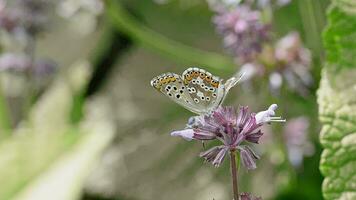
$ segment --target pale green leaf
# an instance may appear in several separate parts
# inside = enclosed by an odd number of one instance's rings
[[[323,195],[326,200],[351,200],[356,199],[356,99],[356,16],[356,2],[352,0],[334,0],[328,14],[328,25],[324,33],[324,39],[327,55],[327,62],[322,74],[322,79],[318,93],[319,115],[322,126],[320,141],[324,148],[321,156],[320,169],[325,178],[323,184]]]

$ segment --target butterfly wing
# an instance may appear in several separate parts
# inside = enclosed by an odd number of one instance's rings
[[[156,89],[168,97],[175,102],[194,113],[200,114],[203,108],[194,102],[195,101],[191,98],[186,86],[181,76],[178,75],[173,73],[166,73],[160,75],[156,77],[151,80],[151,85]]]
[[[200,111],[198,114],[202,114],[207,113],[217,108],[222,102],[224,98],[225,94],[225,88],[223,83],[222,85],[222,79],[216,76],[214,76],[210,73],[202,69],[196,68],[190,68],[185,70],[182,75],[184,84],[189,94],[195,105]]]

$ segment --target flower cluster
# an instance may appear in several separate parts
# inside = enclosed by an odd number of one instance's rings
[[[0,71],[21,72],[26,72],[26,74],[34,77],[34,79],[39,80],[46,78],[56,70],[56,64],[48,59],[41,59],[35,58],[35,40],[38,34],[45,29],[48,21],[48,11],[53,2],[50,0],[14,0],[12,1],[0,0],[0,27],[1,35],[2,49],[4,53],[0,55]],[[13,42],[20,42],[18,43],[13,44]]]
[[[0,55],[0,72],[6,71],[15,72],[26,72],[24,71],[30,72],[32,76],[38,80],[49,77],[51,75],[57,70],[57,65],[53,61],[46,59],[40,59],[33,61],[32,61],[30,57],[25,54],[15,53],[5,53]]]
[[[252,10],[248,5],[241,5],[231,9],[227,9],[217,8],[217,14],[212,21],[215,23],[217,31],[223,36],[223,43],[226,48],[237,58],[239,62],[247,62],[253,60],[256,56],[256,54],[260,53],[262,49],[264,43],[270,39],[269,35],[270,25],[262,23],[260,11],[256,10]]]
[[[187,129],[172,132],[171,136],[180,136],[187,140],[198,140],[202,141],[211,140],[218,140],[222,142],[222,145],[214,147],[200,154],[206,161],[211,163],[216,167],[220,166],[228,152],[239,152],[242,159],[242,162],[247,169],[255,169],[256,165],[255,160],[259,158],[254,152],[246,143],[258,143],[260,138],[263,134],[260,129],[264,124],[272,122],[285,122],[281,117],[274,117],[277,106],[276,104],[272,104],[267,110],[257,113],[250,113],[248,107],[241,107],[238,113],[233,107],[223,107],[221,106],[210,114],[196,117],[195,120],[194,126],[189,125]]]
[[[240,196],[240,200],[262,200],[262,198],[260,197],[253,196],[252,194],[248,193],[241,193]]]
[[[309,94],[308,88],[312,87],[313,81],[310,71],[311,59],[311,55],[309,50],[303,47],[301,39],[297,32],[292,32],[273,44],[271,25],[272,16],[266,14],[262,20],[262,13],[270,13],[272,7],[280,7],[288,4],[291,0],[248,0],[244,1],[230,0],[209,0],[209,4],[216,13],[217,13],[213,20],[217,30],[223,37],[223,43],[227,50],[231,52],[238,64],[242,66],[240,70],[246,74],[244,81],[248,80],[256,75],[264,76],[269,79],[270,87],[273,93],[278,94],[284,80],[290,89],[299,93],[300,95],[305,96]]]
[[[47,23],[48,19],[47,18],[47,11],[50,4],[50,0],[14,0],[10,6],[5,0],[1,0],[0,5],[0,27],[5,30],[9,32],[14,32],[19,31],[24,32],[27,34],[33,35],[44,29],[44,27]]]
[[[270,87],[273,92],[277,93],[283,84],[284,79],[287,83],[289,88],[304,96],[308,95],[308,89],[313,83],[313,79],[310,72],[311,60],[311,56],[310,51],[303,46],[299,34],[296,32],[292,32],[279,40],[276,44],[274,48],[265,48],[263,53],[259,57],[259,62],[252,62],[246,63],[241,67],[241,71],[246,72],[245,81],[256,75],[267,75],[269,79]]]

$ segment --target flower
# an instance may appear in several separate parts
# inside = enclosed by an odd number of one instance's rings
[[[20,14],[19,10],[11,9],[7,9],[6,4],[6,2],[2,0],[1,2],[0,0],[0,27],[5,30],[9,32],[12,32],[18,25],[20,21]]]
[[[23,71],[27,69],[31,66],[31,61],[29,57],[23,54],[7,53],[5,53],[0,55],[0,71],[8,71],[6,70],[15,71]]]
[[[25,30],[26,33],[32,35],[36,34],[40,31],[44,29],[44,27],[47,23],[48,20],[47,15],[48,8],[51,2],[50,0],[14,0],[14,2],[11,6],[6,4],[6,1],[2,0],[0,3],[1,4],[0,9],[0,27],[9,32],[17,31],[21,29],[21,30]]]
[[[250,113],[248,107],[241,107],[238,113],[234,107],[226,107],[220,106],[210,114],[198,116],[189,121],[186,129],[172,132],[171,136],[180,136],[187,140],[198,140],[203,141],[216,139],[222,142],[222,145],[214,147],[200,154],[200,157],[204,158],[206,161],[211,163],[217,168],[223,161],[226,154],[229,151],[233,152],[238,151],[242,159],[242,162],[247,169],[255,169],[256,167],[255,160],[259,158],[250,147],[245,144],[246,142],[258,144],[259,140],[263,133],[261,132],[260,127],[267,123],[274,122],[285,122],[281,117],[274,117],[277,106],[276,104],[272,104],[267,110],[256,113]]]
[[[212,21],[215,23],[217,31],[223,36],[223,41],[224,45],[239,61],[243,63],[253,60],[257,54],[261,52],[264,43],[269,40],[269,35],[270,25],[262,23],[260,11],[255,10],[251,10],[250,6],[244,5],[240,5],[231,10],[232,9],[218,9],[217,14]]]
[[[0,55],[0,72],[6,71],[15,72],[22,72],[29,71],[34,77],[35,78],[39,80],[45,78],[46,78],[55,73],[57,69],[57,67],[56,63],[48,59],[39,59],[33,62],[31,60],[26,54],[14,53],[5,53]]]
[[[265,6],[270,6],[275,5],[281,7],[286,5],[290,3],[292,1],[290,0],[271,0],[273,1],[269,0],[256,0],[258,6],[262,8],[267,7]]]
[[[240,200],[262,200],[262,198],[261,197],[257,197],[249,193],[241,193],[240,196]]]
[[[283,76],[287,82],[289,87],[295,90],[304,96],[308,94],[307,88],[313,84],[313,79],[310,72],[311,58],[311,54],[309,50],[303,47],[302,42],[300,36],[297,32],[292,32],[287,35],[278,41],[275,48],[275,56],[279,69],[275,72]],[[271,82],[274,77],[270,77]],[[278,85],[277,88],[271,88],[274,89],[279,89]]]
[[[210,8],[215,11],[219,11],[220,10],[233,8],[237,6],[241,3],[241,0],[207,0],[207,2]]]
[[[288,153],[288,157],[290,161],[293,166],[298,167],[302,165],[304,156],[309,156],[313,155],[315,150],[314,149],[313,143],[308,139],[308,134],[309,122],[306,117],[300,117],[289,120],[284,129],[284,138]]]
[[[310,72],[311,60],[311,56],[310,51],[303,46],[300,36],[297,32],[291,32],[277,42],[273,48],[264,48],[264,49],[259,56],[258,62],[247,62],[241,67],[240,71],[248,72],[243,81],[247,81],[256,75],[265,75],[269,80],[270,89],[277,94],[285,81],[290,89],[295,91],[305,97],[308,93],[308,89],[313,83],[313,79]]]

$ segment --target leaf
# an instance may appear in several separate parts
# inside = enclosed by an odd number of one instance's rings
[[[323,126],[321,131],[320,140],[324,148],[321,158],[320,165],[320,169],[325,178],[323,184],[323,194],[325,199],[356,199],[356,112],[356,78],[356,69],[351,69],[345,70],[337,74],[328,69],[324,69],[323,75],[320,88],[318,92],[319,116],[321,122]]]
[[[322,126],[320,137],[320,141],[324,148],[321,156],[320,167],[321,172],[325,177],[322,188],[324,198],[332,200],[337,199],[343,200],[356,199],[356,99],[356,16],[356,2],[352,0],[334,0],[328,14],[329,24],[324,33],[324,41],[327,53],[327,62],[322,74],[322,78],[318,92],[319,116]]]
[[[22,189],[26,187],[44,171],[48,169],[58,158],[72,150],[83,142],[87,138],[82,136],[82,131],[88,133],[79,127],[72,127],[68,119],[72,105],[72,96],[85,86],[87,78],[90,72],[88,67],[85,64],[79,65],[72,66],[67,76],[60,75],[41,97],[33,107],[29,115],[29,120],[22,123],[22,125],[15,129],[12,135],[8,137],[4,140],[0,140],[0,180],[3,180],[3,184],[1,184],[0,195],[1,200],[13,199]],[[97,120],[90,124],[99,124]],[[78,178],[73,175],[72,179]],[[65,192],[64,189],[60,192]]]
[[[355,67],[355,63],[354,59],[356,55],[356,34],[355,30],[356,24],[356,1],[352,0],[334,0],[332,4],[328,13],[328,25],[324,32],[324,44],[327,50],[327,62],[337,69],[346,68],[350,68]]]
[[[92,168],[94,167],[103,151],[110,143],[114,135],[114,129],[102,122],[96,124],[94,129],[81,135],[81,139],[72,150],[54,162],[54,163],[51,167],[32,182],[26,186],[27,187],[14,198],[16,200],[45,200],[49,199],[54,200],[75,200],[80,198],[85,181]]]

